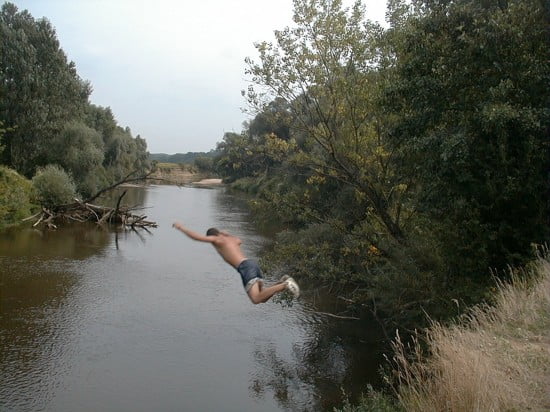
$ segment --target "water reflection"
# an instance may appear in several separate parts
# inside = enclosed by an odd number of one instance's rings
[[[145,187],[138,185],[123,185],[101,195],[95,202],[102,205],[115,208],[118,200],[122,194],[123,196],[120,205],[132,208],[135,207],[141,207],[147,203],[148,191]]]
[[[108,230],[92,223],[87,224],[65,223],[56,232],[43,228],[34,228],[30,227],[22,229],[14,228],[0,233],[0,256],[19,257],[41,257],[41,259],[74,259],[79,260],[84,259],[97,253],[109,243],[111,237]]]
[[[274,345],[257,346],[254,352],[255,361],[261,366],[261,373],[252,379],[250,387],[251,396],[261,398],[271,393],[283,410],[304,411],[332,411],[334,407],[340,406],[345,398],[356,399],[365,390],[367,382],[375,387],[381,384],[378,368],[382,359],[381,346],[382,335],[372,321],[335,320],[306,312],[300,321],[304,331],[304,339],[293,344],[290,358],[278,352]]]

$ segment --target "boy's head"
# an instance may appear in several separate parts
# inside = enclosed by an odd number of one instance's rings
[[[220,231],[216,228],[209,228],[206,233],[207,236],[216,236],[220,234]]]

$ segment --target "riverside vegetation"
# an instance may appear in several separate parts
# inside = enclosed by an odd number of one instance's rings
[[[339,0],[294,0],[294,25],[275,32],[275,42],[257,42],[258,60],[247,59],[251,85],[243,92],[253,116],[240,133],[225,133],[212,167],[234,187],[255,195],[251,203],[259,219],[278,219],[284,228],[263,260],[266,266],[327,287],[350,303],[350,311],[370,310],[385,326],[390,338],[397,327],[407,336],[437,320],[444,325],[476,304],[490,301],[495,281],[509,280],[508,266],[523,267],[534,260],[536,248],[549,240],[549,228],[550,56],[549,39],[550,3],[539,0],[444,0],[388,0],[387,28],[366,19],[360,1],[346,9]],[[426,368],[401,361],[400,373],[405,373],[410,400],[432,389],[440,392],[440,402],[432,409],[418,399],[402,405],[421,404],[416,410],[446,410],[446,396],[452,405],[452,376],[440,388],[426,377],[441,374],[450,362],[442,355],[452,339],[467,335],[463,327],[447,329],[435,327],[426,337],[433,359]],[[482,410],[511,401],[504,386],[499,386],[496,401],[473,398],[450,410]],[[504,371],[487,369],[464,376],[476,383],[475,374],[496,375],[481,386],[485,393]],[[522,374],[535,370],[528,363],[509,380],[523,392]],[[464,357],[473,346],[487,344],[483,331],[464,344]],[[509,408],[525,402],[537,409],[543,400],[529,400],[530,391],[524,391]],[[505,343],[486,362],[507,356]],[[487,321],[476,320],[480,329],[487,327],[489,335],[496,326]],[[532,286],[537,290],[548,288],[546,281]],[[522,307],[517,298],[503,305]],[[516,352],[530,351],[531,342]]]
[[[529,265],[527,269],[513,275],[511,282],[499,284],[495,291],[492,305],[477,306],[471,309],[456,324],[446,327],[438,323],[431,326],[426,333],[427,348],[417,340],[411,345],[403,343],[399,337],[394,342],[394,355],[392,361],[394,373],[391,377],[395,396],[389,396],[371,390],[364,395],[357,406],[347,402],[340,412],[399,411],[521,411],[525,410],[544,411],[550,407],[550,395],[548,388],[550,372],[550,263],[546,255]]]
[[[537,359],[528,355],[534,344],[519,345],[518,337],[536,338],[547,314],[537,302],[540,322],[526,316],[526,324],[515,330],[510,317],[498,319],[495,310],[467,312],[473,305],[490,301],[495,280],[509,280],[508,266],[521,267],[533,262],[535,248],[549,240],[549,146],[550,92],[549,3],[542,0],[388,0],[387,27],[367,20],[361,1],[346,9],[340,0],[294,0],[294,25],[275,32],[275,42],[257,42],[258,60],[246,59],[251,86],[243,92],[253,116],[240,133],[226,133],[216,149],[216,156],[202,162],[234,186],[254,194],[251,204],[259,218],[277,219],[284,228],[263,260],[268,270],[280,270],[327,287],[349,302],[350,313],[369,310],[385,325],[389,337],[397,326],[407,333],[429,325],[428,318],[446,325],[452,317],[468,312],[472,323],[447,328],[436,326],[421,338],[431,353],[427,362],[411,362],[396,341],[397,373],[404,388],[397,391],[400,405],[376,392],[366,396],[390,407],[422,408],[453,396],[475,399],[466,389],[455,390],[443,373],[465,370],[445,357],[449,340],[463,342],[463,365],[468,365],[472,354],[482,360],[478,376],[502,377],[503,369],[490,369],[497,361],[512,360],[513,381],[522,392],[524,371],[513,369],[525,353],[531,361],[522,363],[536,376],[544,376]],[[144,172],[150,168],[145,140],[118,125],[110,109],[89,104],[91,85],[80,78],[60,47],[51,24],[5,2],[0,12],[1,69],[0,74],[0,186],[0,224],[12,222],[33,211],[33,204],[61,203],[79,193],[85,197],[135,171]],[[502,314],[525,310],[524,301],[538,302],[549,283],[534,282],[523,292],[499,292],[501,296],[524,296],[495,302]],[[479,408],[525,401],[535,408],[545,400],[527,401],[530,388],[511,399],[479,400]],[[489,342],[499,349],[493,355],[473,349]],[[482,333],[471,335],[471,326],[498,335],[493,341]],[[516,287],[531,278],[519,270]],[[503,381],[497,389],[485,392],[506,393]]]
[[[0,185],[2,190],[0,200],[0,226],[16,223],[25,215],[43,206],[50,207],[72,202],[76,196],[85,199],[134,172],[133,176],[145,174],[150,167],[145,140],[139,136],[133,137],[129,128],[124,128],[118,125],[111,110],[91,104],[89,98],[92,89],[91,84],[78,76],[73,62],[68,61],[57,39],[55,30],[47,19],[35,19],[25,10],[20,12],[14,4],[6,2],[0,8],[0,165]],[[26,179],[32,179],[33,185]]]
[[[279,219],[284,228],[265,260],[267,265],[344,293],[357,308],[368,306],[391,325],[418,327],[426,324],[426,313],[433,319],[445,319],[486,298],[495,277],[505,279],[507,265],[520,266],[534,259],[534,247],[548,241],[548,186],[550,97],[550,49],[548,45],[549,4],[543,1],[452,0],[444,1],[388,1],[387,28],[366,19],[360,1],[346,10],[338,0],[295,0],[294,25],[275,32],[275,42],[257,42],[259,60],[246,59],[252,83],[244,93],[254,116],[240,133],[225,133],[212,167],[230,183],[255,195],[251,203],[260,218]]]

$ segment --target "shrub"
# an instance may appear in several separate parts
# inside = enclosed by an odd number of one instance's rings
[[[396,399],[385,393],[375,390],[369,385],[366,392],[361,397],[357,405],[352,405],[349,400],[346,400],[343,405],[342,409],[334,409],[334,412],[403,412],[404,410],[401,405],[399,405]]]
[[[3,193],[0,197],[0,227],[15,223],[30,214],[32,206],[30,200],[32,197],[32,186],[30,182],[15,171],[4,166],[0,166],[0,193]]]
[[[36,191],[37,197],[40,204],[46,207],[52,207],[71,202],[76,195],[75,183],[70,175],[57,165],[48,165],[45,167],[38,170],[32,181],[34,187]]]
[[[212,172],[214,169],[214,165],[213,158],[205,156],[200,156],[194,159],[194,166],[201,172]]]

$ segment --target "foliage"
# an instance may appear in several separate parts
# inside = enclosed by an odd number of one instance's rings
[[[268,103],[264,109],[253,118],[253,120],[245,124],[249,135],[256,138],[260,138],[263,136],[272,134],[283,140],[290,140],[290,132],[293,122],[293,118],[289,104],[285,99],[279,98],[275,98],[274,100]]]
[[[50,156],[50,162],[60,165],[63,169],[69,173],[78,184],[79,191],[85,196],[90,195],[97,190],[97,187],[88,187],[83,190],[86,181],[94,175],[98,175],[98,170],[102,166],[104,154],[103,141],[100,134],[95,130],[88,127],[82,123],[69,122],[62,130],[52,141],[52,150]]]
[[[294,117],[297,139],[303,148],[292,160],[309,178],[308,185],[321,187],[327,179],[353,189],[363,205],[365,214],[362,220],[376,222],[376,229],[400,242],[404,240],[403,223],[409,218],[405,205],[409,182],[396,172],[382,134],[384,120],[375,104],[377,75],[375,64],[378,58],[378,51],[368,45],[375,42],[381,30],[380,26],[365,21],[363,7],[356,2],[350,10],[343,9],[341,1],[295,1],[294,27],[275,32],[277,44],[263,42],[256,45],[260,55],[260,62],[256,63],[249,59],[249,73],[258,88],[250,87],[247,93],[249,103],[260,111],[266,109],[265,98],[276,98],[286,101]]]
[[[276,32],[277,44],[263,43],[256,44],[261,58],[259,63],[248,60],[250,74],[255,85],[246,92],[250,105],[259,112],[245,133],[225,140],[220,149],[231,158],[230,166],[244,173],[237,174],[229,168],[221,169],[222,173],[238,178],[243,176],[262,176],[263,183],[254,202],[256,210],[275,216],[292,229],[280,235],[272,251],[265,260],[273,265],[287,265],[286,270],[298,276],[316,278],[333,285],[358,287],[365,292],[360,298],[370,301],[380,292],[378,285],[390,276],[402,278],[400,260],[405,254],[414,274],[419,273],[426,259],[416,262],[417,253],[407,253],[409,232],[414,230],[414,198],[410,195],[415,183],[399,167],[386,135],[389,118],[377,104],[380,87],[378,62],[381,58],[381,27],[365,20],[363,7],[358,2],[349,9],[343,9],[340,1],[295,1],[295,26]],[[284,153],[277,168],[270,170],[242,170],[262,163],[262,158],[255,160],[254,156],[263,142],[252,135],[250,126],[266,123],[266,113],[271,113],[274,107],[283,108],[286,115],[282,124],[290,125],[288,142],[294,142],[292,149]],[[402,288],[394,294],[402,294]]]
[[[548,143],[550,62],[550,50],[547,43],[548,21],[541,1],[475,1],[463,0],[438,3],[415,1],[407,19],[401,18],[399,27],[394,27],[392,35],[393,66],[386,73],[384,96],[380,104],[394,118],[389,133],[394,148],[399,152],[403,168],[419,184],[419,208],[432,221],[452,275],[487,276],[488,269],[521,262],[524,257],[529,256],[532,242],[541,243],[548,234],[548,203],[543,194],[548,191],[547,168],[550,160]],[[397,2],[404,17],[405,2]]]
[[[39,203],[43,206],[49,208],[73,202],[76,195],[76,186],[71,176],[60,167],[56,165],[48,165],[43,168],[40,168],[32,179],[32,183],[36,192]]]
[[[14,171],[4,166],[0,166],[0,193],[3,193],[0,197],[0,227],[15,223],[30,215],[32,208],[31,199],[33,195],[31,182],[26,179]]]
[[[273,269],[283,264],[286,271],[327,283],[353,288],[355,300],[375,305],[377,312],[419,327],[426,319],[426,313],[440,320],[485,297],[491,268],[498,269],[531,257],[531,244],[548,240],[547,166],[550,162],[548,148],[550,52],[545,43],[547,11],[540,2],[455,0],[446,2],[393,0],[388,3],[387,30],[366,20],[360,2],[345,10],[339,0],[295,0],[294,26],[275,32],[275,43],[258,42],[259,61],[246,60],[253,85],[244,93],[255,117],[244,125],[243,133],[226,133],[214,165],[226,181],[257,195],[251,203],[260,218],[277,219],[286,227],[265,259]],[[289,144],[277,153],[267,149],[272,142]]]
[[[195,158],[193,164],[199,172],[205,173],[206,172],[212,172],[214,168],[214,161],[212,157],[202,156],[200,156]]]
[[[8,165],[28,177],[32,176],[37,168],[52,163],[60,165],[72,175],[80,194],[89,195],[135,171],[142,173],[150,167],[146,142],[139,135],[134,138],[129,128],[123,128],[118,125],[110,109],[92,105],[88,101],[92,86],[79,77],[73,62],[69,62],[59,44],[54,29],[47,19],[34,19],[27,10],[19,11],[13,3],[4,3],[0,11],[0,121],[2,125],[2,143],[6,147],[0,155],[0,163]]]
[[[31,176],[37,165],[44,164],[52,140],[60,131],[68,119],[78,117],[82,114],[91,90],[89,84],[81,80],[77,74],[74,63],[68,61],[57,40],[55,30],[47,19],[35,19],[26,11],[18,12],[17,7],[10,3],[3,3],[0,12],[0,51],[1,55],[0,76],[0,118],[10,130],[3,136],[6,149],[3,154],[2,163],[10,165],[27,176]]]
[[[475,306],[464,316],[447,326],[436,323],[432,324],[423,343],[416,334],[411,343],[406,344],[398,334],[392,344],[391,370],[383,375],[395,392],[393,397],[370,387],[355,406],[347,399],[339,412],[380,411],[423,411],[442,410],[455,411],[478,410],[544,410],[548,399],[547,382],[550,371],[547,366],[549,361],[548,342],[540,339],[541,334],[546,333],[550,324],[550,267],[546,250],[542,256],[523,270],[514,270],[510,283],[501,283],[493,292],[494,305]],[[518,277],[519,272],[524,272],[523,280]]]
[[[217,150],[219,154],[215,159],[215,169],[221,175],[229,177],[226,181],[230,182],[236,179],[245,177],[258,176],[272,171],[280,165],[283,159],[287,157],[295,148],[295,142],[282,139],[272,133],[259,137],[253,137],[246,133],[238,134],[231,132],[225,133],[222,143],[218,143]]]
[[[369,385],[366,392],[361,397],[357,405],[353,405],[348,399],[346,401],[341,409],[335,409],[334,412],[398,412],[406,410],[397,402],[397,400],[386,394],[375,390]]]

